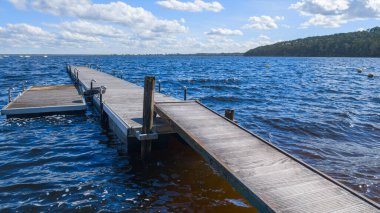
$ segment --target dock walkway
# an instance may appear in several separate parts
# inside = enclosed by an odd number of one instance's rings
[[[159,115],[168,119],[177,133],[195,150],[199,153],[233,186],[253,205],[261,203],[258,209],[264,212],[359,212],[380,212],[375,204],[332,179],[286,153],[229,120],[221,116],[199,103],[195,102],[185,102],[181,103],[156,103],[155,109]]]
[[[76,72],[78,72],[78,76],[80,87],[84,90],[89,90],[91,86],[91,80],[97,80],[93,83],[93,87],[106,86],[106,93],[103,95],[104,109],[105,111],[112,120],[111,127],[122,141],[127,141],[129,137],[136,137],[138,132],[141,131],[142,126],[143,104],[143,97],[144,89],[137,85],[126,81],[103,72],[98,71],[87,67],[70,66],[68,71],[73,78],[76,78]],[[169,127],[165,120],[158,117],[154,121],[155,131],[159,134],[165,134],[174,132]],[[180,100],[155,92],[155,101],[164,102],[175,102]],[[94,100],[97,105],[101,104],[98,96],[94,96]]]
[[[176,132],[234,187],[238,191],[254,206],[261,212],[359,212],[367,213],[380,212],[380,206],[336,181],[285,152],[233,122],[221,116],[198,102],[184,102],[155,92],[155,111],[160,117],[155,120],[155,127],[164,126],[167,132],[161,130],[161,135],[171,131]],[[107,85],[107,90],[103,98],[105,110],[113,122],[114,130],[119,137],[123,134],[127,137],[134,136],[134,132],[141,128],[143,109],[143,88],[105,73],[85,67],[78,67],[70,66],[69,71],[72,76],[78,75],[79,84],[87,91],[90,87],[91,79],[96,79],[96,86]],[[95,102],[99,103],[99,97],[94,97]]]

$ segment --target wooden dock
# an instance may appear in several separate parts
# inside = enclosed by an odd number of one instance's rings
[[[94,88],[104,86],[106,87],[106,91],[103,95],[103,108],[108,117],[110,127],[122,141],[127,141],[129,137],[135,137],[139,139],[143,137],[141,134],[143,118],[143,97],[144,89],[141,87],[134,84],[108,74],[86,67],[81,67],[71,66],[68,70],[70,75],[74,81],[77,81],[76,77],[78,77],[78,83],[80,91],[91,90],[91,80]],[[173,133],[173,131],[165,120],[158,117],[154,119],[154,126],[156,134],[164,134]],[[155,101],[171,102],[180,101],[176,99],[159,93],[155,93]],[[97,107],[100,108],[100,96],[94,96],[93,99]]]
[[[1,114],[6,115],[9,117],[31,116],[43,114],[66,113],[84,112],[87,108],[86,104],[84,100],[81,95],[79,95],[76,89],[73,85],[57,85],[55,86],[34,86],[26,90],[22,93],[14,100],[7,105],[2,108]]]
[[[156,103],[155,109],[160,116],[168,119],[176,132],[195,150],[199,153],[233,186],[252,204],[256,206],[260,211],[267,212],[379,212],[380,207],[313,168],[302,162],[231,121],[219,115],[198,102],[185,102],[183,103]]]
[[[172,132],[176,132],[234,187],[238,191],[254,206],[261,212],[368,212],[380,212],[379,205],[371,201],[294,157],[238,125],[234,122],[220,115],[198,102],[184,102],[155,92],[155,102],[154,110],[160,116],[154,119],[154,131],[157,135]],[[106,93],[93,96],[93,100],[98,108],[103,108],[109,119],[109,125],[122,141],[127,140],[129,136],[144,140],[138,134],[142,129],[144,93],[143,88],[131,83],[96,70],[85,67],[68,66],[68,70],[73,80],[77,82],[79,90],[91,90],[91,81],[94,87],[107,86]],[[96,79],[96,84],[91,80]]]

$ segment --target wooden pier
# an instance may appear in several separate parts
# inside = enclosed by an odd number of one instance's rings
[[[141,140],[148,139],[156,139],[159,134],[164,134],[173,133],[173,131],[165,120],[157,116],[154,120],[154,132],[158,134],[148,136],[141,133],[143,121],[143,99],[144,89],[141,87],[134,84],[108,74],[86,67],[81,67],[71,66],[68,70],[71,77],[78,85],[79,90],[83,92],[91,89],[91,83],[94,89],[102,86],[106,88],[106,92],[102,96],[102,107],[109,121],[109,126],[117,135],[122,141],[127,141],[129,137],[135,137]],[[154,96],[155,101],[166,102],[181,101],[174,98],[156,92]],[[101,108],[100,99],[99,95],[93,96],[93,101],[98,108]]]
[[[257,136],[228,119],[219,115],[198,102],[185,102],[181,103],[156,103],[155,109],[160,116],[168,119],[176,132],[195,150],[199,153],[238,191],[253,205],[264,212],[380,212],[376,205],[325,175]]]
[[[76,89],[73,85],[57,85],[53,86],[34,86],[28,89],[23,92],[16,98],[7,105],[2,108],[1,113],[3,115],[7,115],[7,117],[18,117],[39,115],[43,114],[68,113],[73,113],[84,112],[87,108],[86,104],[84,100],[81,95],[79,95]]]
[[[380,212],[380,206],[345,186],[259,137],[230,120],[220,115],[198,102],[191,101],[186,102],[175,99],[159,93],[154,93],[154,110],[159,116],[154,119],[152,132],[145,132],[141,133],[143,125],[143,116],[144,88],[102,72],[86,67],[68,66],[68,71],[81,92],[93,91],[97,88],[106,88],[106,92],[91,96],[95,105],[107,119],[108,125],[122,141],[127,141],[129,137],[135,137],[141,141],[155,139],[161,134],[165,134],[173,132],[177,133],[195,150],[238,191],[254,206],[261,212],[341,212]]]

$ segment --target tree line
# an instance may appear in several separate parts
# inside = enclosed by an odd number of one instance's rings
[[[270,45],[263,46],[252,49],[248,51],[243,55],[248,56],[284,56],[307,57],[380,57],[380,27],[376,27],[368,30],[348,33],[343,33],[331,35],[311,37],[289,41],[280,42]]]

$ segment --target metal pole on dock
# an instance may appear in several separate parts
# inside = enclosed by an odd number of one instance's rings
[[[8,87],[8,103],[11,103],[12,101],[12,96],[11,91],[14,89],[10,87],[9,89]]]
[[[185,86],[183,87],[184,91],[184,99],[186,102],[187,98],[187,87]]]
[[[158,91],[160,94],[161,90],[161,80],[158,80]]]
[[[97,82],[96,81],[95,79],[92,79],[90,83],[90,89],[93,90],[93,82]]]
[[[155,81],[155,77],[153,76],[145,76],[144,83],[144,89],[143,110],[143,119],[142,130],[142,134],[148,134],[152,133],[153,129],[154,109],[154,101]],[[150,153],[151,151],[151,145],[152,145],[150,140],[146,141],[147,140],[143,140],[142,142],[141,140],[141,155],[142,159],[144,159],[146,155]]]
[[[104,108],[103,98],[103,94],[106,92],[106,88],[105,86],[101,86],[100,89],[99,97],[100,105],[100,116],[101,124],[104,125],[105,123]]]
[[[234,119],[235,111],[232,109],[225,109],[225,117],[232,121],[236,120]]]

